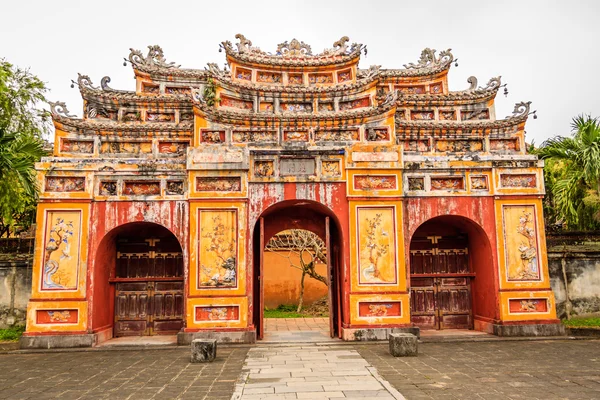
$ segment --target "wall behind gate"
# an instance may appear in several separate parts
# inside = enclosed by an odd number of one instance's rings
[[[557,315],[561,318],[566,318],[568,313],[572,316],[594,313],[600,313],[600,232],[569,232],[571,233],[553,234],[547,234],[549,269],[552,289],[555,295],[557,308]]]

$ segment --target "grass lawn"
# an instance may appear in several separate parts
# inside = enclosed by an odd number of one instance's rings
[[[0,329],[0,342],[17,342],[25,330],[25,327],[11,327],[13,328],[4,329]]]
[[[563,320],[562,322],[565,326],[572,327],[600,328],[600,317],[596,317],[580,318],[575,317],[570,320]]]
[[[304,314],[296,312],[298,306],[290,305],[279,305],[276,309],[272,309],[264,308],[264,318],[302,318],[306,316]]]

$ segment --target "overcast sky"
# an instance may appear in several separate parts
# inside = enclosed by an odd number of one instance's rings
[[[226,39],[235,42],[234,35],[241,32],[262,50],[274,52],[278,43],[295,38],[311,45],[314,53],[328,48],[343,35],[350,36],[350,41],[367,44],[368,56],[361,59],[360,68],[376,64],[389,68],[401,68],[403,64],[417,61],[423,48],[430,47],[439,50],[451,48],[460,66],[450,68],[449,81],[451,91],[468,88],[467,78],[474,74],[482,86],[492,77],[501,75],[509,90],[508,98],[498,93],[496,108],[498,119],[509,115],[515,102],[532,101],[532,109],[537,109],[539,118],[527,122],[527,140],[538,144],[552,136],[569,134],[571,118],[581,112],[600,116],[600,85],[597,80],[600,69],[600,0],[545,1],[478,1],[440,0],[416,1],[391,0],[333,1],[217,1],[148,0],[141,2],[120,0],[86,1],[4,0],[0,12],[0,56],[17,65],[31,68],[50,88],[49,99],[65,101],[72,113],[82,116],[82,102],[77,89],[70,89],[70,79],[76,79],[78,72],[89,75],[96,85],[106,74],[112,78],[111,87],[126,90],[135,89],[131,66],[122,67],[123,58],[128,56],[130,47],[146,51],[146,45],[161,44],[168,61],[174,61],[186,68],[203,68],[207,62],[224,63],[224,53],[218,53],[218,44]]]

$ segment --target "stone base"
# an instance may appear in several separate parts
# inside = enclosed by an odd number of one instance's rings
[[[418,352],[418,340],[416,336],[412,334],[406,333],[391,333],[389,336],[389,350],[391,355],[395,357],[417,356]]]
[[[217,350],[217,339],[193,339],[191,345],[191,363],[201,363],[212,362],[216,358]]]
[[[202,331],[198,332],[179,332],[177,335],[177,345],[190,345],[194,339],[216,339],[217,343],[226,344],[238,343],[251,344],[256,342],[256,331],[235,331],[231,332],[221,331],[217,332],[213,331]]]
[[[76,348],[93,347],[96,343],[96,334],[78,334],[76,335],[55,335],[33,336],[23,336],[20,338],[19,345],[21,349],[43,349],[66,348]]]
[[[503,325],[493,324],[493,334],[499,336],[566,336],[565,328],[560,322],[555,324],[531,324],[509,325]]]
[[[403,328],[370,328],[358,329],[342,328],[342,339],[346,341],[381,341],[389,339],[390,334],[395,333],[408,333],[414,335],[418,340],[420,337],[420,327],[405,327]]]

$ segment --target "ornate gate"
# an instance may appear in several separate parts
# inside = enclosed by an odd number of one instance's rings
[[[421,238],[413,238],[410,251],[411,285],[411,321],[423,329],[473,328],[473,322],[471,304],[471,281],[475,276],[469,269],[468,243],[467,238],[463,236],[455,237],[429,236]]]
[[[180,331],[183,326],[184,301],[183,260],[181,249],[175,238],[153,238],[142,241],[123,241],[117,243],[116,277],[111,281],[115,283],[116,293],[114,335],[119,336],[174,334]]]

